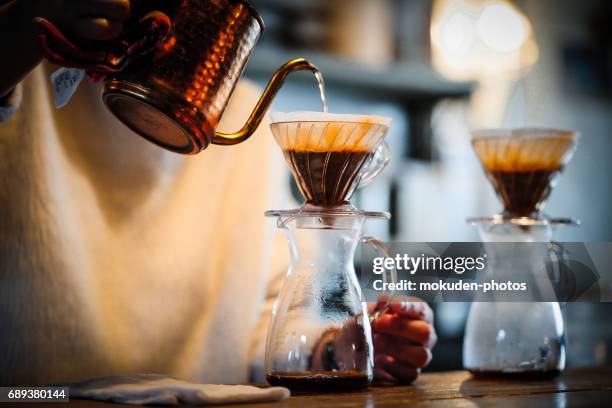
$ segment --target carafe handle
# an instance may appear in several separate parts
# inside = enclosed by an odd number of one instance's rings
[[[376,251],[382,254],[386,258],[391,257],[389,248],[385,243],[376,238],[369,236],[363,236],[361,239],[361,243],[370,245]],[[384,306],[377,308],[369,317],[370,323],[386,313],[389,309],[392,302],[392,292],[384,291],[382,296],[385,302]],[[397,283],[397,270],[393,267],[382,274],[383,283],[389,282],[394,284]]]
[[[307,70],[317,73],[319,72],[318,68],[303,58],[297,58],[289,61],[277,70],[269,82],[250,116],[242,129],[234,133],[228,134],[216,132],[212,140],[212,144],[223,145],[233,145],[238,144],[248,139],[256,131],[264,117],[274,98],[283,85],[288,75],[293,72]]]
[[[390,159],[390,149],[388,143],[385,141],[383,141],[376,150],[372,160],[366,172],[362,177],[359,183],[359,188],[364,187],[370,183],[386,168],[389,163]]]

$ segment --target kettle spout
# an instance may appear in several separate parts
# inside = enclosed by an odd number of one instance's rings
[[[261,97],[257,103],[253,111],[242,129],[235,133],[228,134],[216,132],[211,143],[219,145],[233,145],[238,144],[248,139],[258,128],[272,102],[276,95],[283,85],[288,75],[297,71],[309,70],[316,74],[320,73],[319,69],[314,65],[303,58],[297,58],[289,61],[277,70],[267,85]]]

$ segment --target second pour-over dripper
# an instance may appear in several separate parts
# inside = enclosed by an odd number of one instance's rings
[[[478,226],[489,259],[486,280],[505,281],[520,280],[526,285],[526,292],[520,294],[539,298],[542,293],[553,293],[549,277],[542,273],[547,259],[560,259],[559,247],[550,244],[554,226],[573,224],[571,219],[546,217],[541,211],[542,205],[550,193],[556,179],[575,151],[578,135],[570,131],[539,129],[520,129],[516,130],[486,130],[473,133],[473,145],[487,175],[504,206],[503,213],[491,217],[475,218],[468,221]],[[463,366],[477,376],[519,376],[536,377],[557,375],[565,368],[565,340],[563,320],[559,302],[517,302],[499,301],[495,292],[479,295],[472,304],[467,321],[463,349]]]
[[[575,150],[579,134],[569,131],[546,129],[518,129],[516,130],[484,130],[474,132],[472,143],[476,153],[487,175],[504,206],[503,218],[542,218],[541,207],[553,188],[557,177],[571,158]]]
[[[290,247],[291,261],[283,287],[275,304],[267,336],[265,365],[267,382],[288,387],[293,391],[347,391],[366,388],[373,379],[373,350],[370,319],[354,269],[354,257],[359,242],[371,245],[384,256],[388,255],[383,244],[374,238],[362,236],[362,228],[367,220],[373,218],[389,219],[389,213],[363,211],[354,207],[349,200],[356,188],[376,176],[388,162],[388,153],[384,141],[390,120],[386,118],[307,112],[289,114],[272,114],[272,130],[306,202],[298,209],[266,212],[267,216],[276,217],[278,226],[285,234]],[[390,273],[385,279],[395,281],[394,273]]]

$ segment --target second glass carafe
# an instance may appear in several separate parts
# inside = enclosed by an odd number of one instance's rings
[[[547,301],[511,301],[499,300],[495,292],[480,294],[471,306],[467,322],[463,348],[463,366],[477,377],[503,376],[520,377],[548,377],[560,374],[565,367],[565,336],[563,319],[559,303]],[[477,223],[487,251],[489,269],[485,280],[492,279],[498,282],[512,281],[525,282],[527,291],[519,295],[535,299],[554,299],[554,291],[545,265],[546,259],[553,259],[555,244],[551,243],[552,233],[551,222],[546,220],[532,220],[530,225],[522,225],[506,221],[481,219]]]

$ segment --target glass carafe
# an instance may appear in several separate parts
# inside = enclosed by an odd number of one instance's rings
[[[558,375],[565,368],[565,345],[564,326],[559,302],[543,302],[497,301],[495,291],[480,295],[471,306],[467,322],[463,348],[463,365],[476,376],[515,376],[542,377]],[[554,245],[550,245],[552,220],[531,220],[527,226],[507,220],[491,218],[478,220],[479,229],[488,257],[488,271],[485,280],[525,282],[528,292],[521,294],[531,298],[554,298],[553,288],[543,263],[553,252]]]
[[[286,386],[295,392],[314,391],[351,391],[368,387],[373,377],[373,345],[368,311],[354,269],[354,256],[359,242],[372,245],[384,254],[384,246],[374,238],[362,236],[362,227],[368,218],[389,218],[387,213],[371,213],[357,210],[325,209],[320,211],[299,209],[287,211],[271,211],[265,215],[278,217],[278,227],[285,232],[290,247],[291,261],[283,287],[274,306],[272,320],[268,329],[265,362],[266,378],[270,384]],[[384,278],[394,280],[394,275]]]

